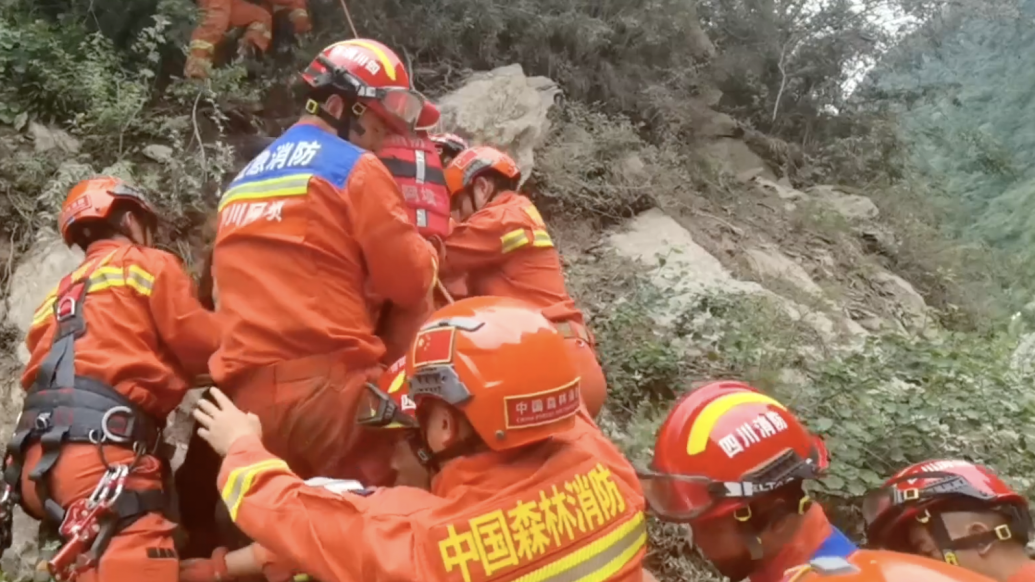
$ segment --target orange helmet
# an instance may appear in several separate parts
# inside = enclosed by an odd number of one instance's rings
[[[120,179],[113,177],[98,177],[81,181],[70,190],[62,206],[59,216],[59,230],[66,244],[70,246],[73,244],[72,235],[76,226],[92,221],[108,221],[112,216],[113,211],[117,206],[125,204],[143,214],[144,218],[151,222],[152,228],[157,221],[157,214],[142,192],[130,186]]]
[[[676,404],[659,430],[650,469],[640,472],[645,494],[652,510],[663,520],[681,522],[732,514],[738,521],[745,522],[751,517],[751,503],[767,493],[796,481],[820,477],[829,464],[827,451],[821,440],[811,434],[784,405],[742,382],[720,381],[708,384],[689,393]]]
[[[377,385],[368,383],[364,392],[363,400],[357,410],[357,422],[367,426],[390,429],[401,428],[418,428],[415,404],[409,393],[409,388],[405,372],[406,358],[402,357],[385,370],[380,376]]]
[[[476,146],[465,150],[452,160],[444,171],[446,183],[451,195],[457,195],[472,183],[475,178],[487,171],[494,171],[506,178],[518,180],[521,176],[521,172],[515,161],[508,155],[494,148],[487,146]]]
[[[846,558],[838,557],[825,557],[814,559],[810,563],[790,569],[785,574],[782,582],[819,582],[825,580],[833,582],[991,582],[991,579],[966,569],[945,564],[928,558],[895,552],[876,550],[858,550]]]
[[[1026,499],[1011,488],[988,468],[962,460],[932,460],[912,465],[896,473],[879,489],[868,494],[863,503],[863,514],[866,525],[867,540],[871,545],[901,551],[910,551],[907,525],[917,522],[927,528],[948,563],[955,564],[957,559],[954,551],[1011,539],[1026,545],[1031,532],[1032,524]],[[958,538],[951,538],[938,512],[953,511],[993,511],[1001,514],[1009,521],[993,530]]]
[[[545,440],[572,427],[581,404],[578,372],[569,357],[564,338],[536,308],[517,299],[483,296],[460,300],[435,312],[419,332],[407,357],[406,370],[420,419],[422,407],[431,399],[441,400],[462,412],[477,434],[488,447],[496,451],[512,449]]]
[[[414,130],[424,110],[425,98],[411,88],[409,75],[403,63],[396,53],[381,43],[370,39],[352,39],[330,45],[318,54],[301,77],[317,95],[328,94],[343,95],[352,107],[352,114],[358,117],[367,106],[400,133],[406,133]],[[308,112],[317,116],[323,111],[318,102],[311,99],[306,106]],[[331,123],[338,123],[337,119],[332,118]]]

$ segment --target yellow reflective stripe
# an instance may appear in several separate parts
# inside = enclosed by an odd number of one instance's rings
[[[509,232],[501,237],[502,249],[502,253],[509,253],[528,245],[539,248],[551,248],[554,246],[552,240],[547,231],[543,230],[533,230],[531,239],[525,229],[520,229]]]
[[[219,203],[218,212],[228,205],[235,202],[247,200],[257,200],[278,197],[301,196],[307,194],[309,181],[314,176],[310,173],[305,174],[297,174],[242,184],[231,189],[224,193]]]
[[[293,582],[307,582],[311,580],[311,578],[306,574],[298,574],[292,577]]]
[[[533,247],[544,248],[551,248],[554,246],[551,238],[545,230],[537,230],[532,232],[534,237],[532,244]]]
[[[687,446],[687,454],[692,455],[699,454],[705,450],[712,432],[718,421],[728,412],[735,407],[750,403],[771,405],[786,410],[784,406],[774,399],[766,395],[753,392],[738,392],[717,398],[704,407],[694,422],[689,435]]]
[[[95,271],[90,277],[87,293],[93,293],[116,287],[129,287],[144,296],[150,296],[153,289],[154,276],[137,266],[129,266],[124,270],[118,267],[103,267]]]
[[[578,550],[517,579],[513,582],[603,582],[611,578],[632,560],[646,545],[647,534],[644,514],[640,512],[603,537]]]
[[[125,274],[121,267],[103,266],[114,256],[114,252],[103,259],[100,264],[90,275],[88,281],[87,294],[94,293],[113,287],[122,287],[129,286],[142,295],[150,297],[155,277],[139,266],[131,265],[125,269]],[[47,321],[52,314],[58,288],[55,287],[41,305],[34,313],[30,328]],[[93,265],[91,262],[78,267],[70,276],[73,281],[80,280]]]
[[[526,245],[530,242],[528,235],[524,229],[518,229],[501,236],[502,250],[503,254],[511,252]]]
[[[192,40],[189,46],[189,50],[201,50],[210,52],[214,50],[214,46],[212,43],[202,40]]]
[[[42,305],[34,312],[31,326],[34,326],[47,320],[47,319],[53,312],[53,307],[56,300],[56,288],[55,291],[45,299]]]
[[[231,472],[221,492],[221,496],[229,511],[231,519],[236,522],[240,505],[250,489],[255,478],[259,474],[266,471],[281,469],[289,473],[287,464],[282,459],[270,459],[255,464],[239,468]]]

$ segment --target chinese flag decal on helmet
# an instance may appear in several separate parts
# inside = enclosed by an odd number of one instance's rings
[[[413,345],[412,364],[415,369],[430,365],[452,363],[455,340],[456,328],[451,326],[423,330],[417,334]]]

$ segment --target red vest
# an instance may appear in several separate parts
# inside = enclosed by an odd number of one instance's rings
[[[428,137],[412,137],[393,135],[386,138],[382,148],[377,155],[395,178],[400,187],[411,218],[421,235],[427,238],[434,236],[445,238],[450,232],[450,197],[445,181],[440,159],[434,144]]]

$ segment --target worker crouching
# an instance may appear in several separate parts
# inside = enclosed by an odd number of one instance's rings
[[[418,456],[434,473],[430,492],[405,487],[336,493],[307,485],[260,445],[260,424],[221,398],[218,406],[203,401],[195,415],[212,447],[226,455],[220,476],[224,500],[239,527],[264,546],[322,580],[430,580],[471,581],[532,579],[547,582],[574,579],[640,581],[646,541],[643,497],[632,466],[581,410],[578,371],[568,356],[563,338],[535,307],[507,298],[484,297],[464,300],[437,311],[420,332],[407,359],[407,373],[422,435],[413,443]]]
[[[592,418],[598,414],[606,399],[606,381],[595,352],[595,339],[585,324],[584,317],[567,291],[560,256],[535,205],[526,197],[516,192],[522,174],[511,157],[491,147],[477,146],[464,151],[450,163],[445,172],[452,199],[452,208],[456,223],[444,247],[442,273],[443,279],[466,275],[466,292],[471,296],[498,296],[515,298],[536,306],[557,328],[566,339],[569,355],[579,370],[581,381],[581,395]]]

